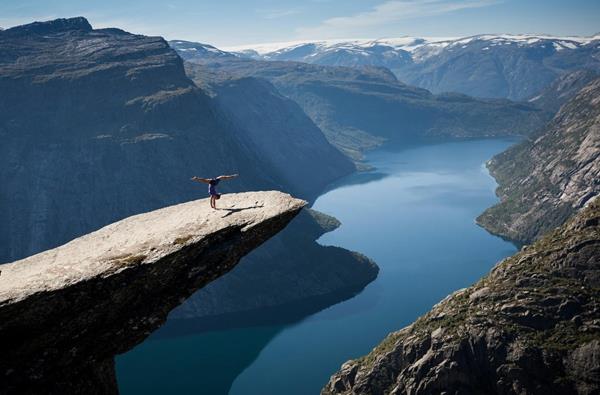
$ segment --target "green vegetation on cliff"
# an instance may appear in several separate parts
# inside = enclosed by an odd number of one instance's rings
[[[543,393],[567,393],[590,394],[599,391],[600,351],[600,268],[598,260],[600,253],[600,201],[596,200],[566,224],[498,264],[491,273],[469,288],[456,292],[439,303],[428,313],[406,328],[390,335],[367,356],[346,363],[323,390],[323,394],[428,394],[445,392],[454,394]]]
[[[600,191],[600,78],[585,86],[573,99],[566,103],[552,121],[541,131],[527,140],[494,157],[487,165],[499,184],[497,192],[501,202],[485,211],[476,221],[491,232],[516,241],[529,243],[562,223]]]

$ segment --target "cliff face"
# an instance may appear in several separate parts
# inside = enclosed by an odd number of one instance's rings
[[[244,169],[244,177],[222,186],[226,192],[229,185],[245,189],[272,189],[282,184],[265,171],[266,163],[237,139],[216,115],[213,101],[186,77],[181,60],[162,38],[136,35],[113,29],[93,30],[83,17],[21,26],[0,32],[0,137],[4,143],[0,146],[0,203],[11,210],[0,211],[0,262],[10,261],[53,247],[126,216],[197,198],[205,193],[205,188],[188,180],[194,174],[208,176]]]
[[[91,393],[105,393],[116,392],[112,359],[115,354],[124,352],[140,342],[165,321],[167,314],[195,291],[233,268],[241,257],[281,230],[306,203],[279,192],[255,192],[228,195],[222,199],[228,209],[211,210],[206,199],[173,206],[128,218],[74,240],[62,246],[1,267],[0,284],[0,344],[2,351],[0,362],[0,393]]]
[[[261,152],[263,157],[269,164],[272,173],[278,175],[292,191],[300,196],[312,197],[334,180],[355,171],[355,167],[350,160],[328,142],[323,133],[294,101],[281,95],[272,84],[263,79],[245,77],[243,78],[212,78],[199,81],[211,92],[218,107],[233,125],[233,129],[240,140],[246,141],[249,147],[256,152]]]
[[[308,198],[313,197],[328,183],[354,170],[354,165],[326,141],[321,131],[295,103],[279,94],[267,81],[250,78],[229,80],[198,87],[186,76],[182,61],[162,38],[131,34],[117,29],[93,29],[83,17],[25,25],[0,32],[0,173],[0,207],[9,209],[0,210],[0,263],[15,260],[51,248],[128,216],[205,196],[207,186],[189,181],[191,175],[210,176],[240,172],[241,177],[219,184],[220,191],[280,189]],[[374,278],[377,270],[370,261],[344,250],[333,251],[305,238],[306,226],[300,226],[283,238],[278,238],[247,258],[252,264],[230,280],[222,280],[201,304],[194,303],[194,317],[272,306],[278,290],[286,290],[287,307],[311,297],[351,288],[355,291]],[[247,300],[235,296],[247,294],[249,282],[255,293]],[[269,275],[275,272],[282,275],[277,281]],[[326,301],[333,304],[348,294]]]
[[[501,202],[486,211],[477,219],[478,223],[494,233],[513,240],[528,243],[562,223],[591,198],[600,192],[600,79],[596,79],[585,87],[572,99],[564,105],[555,117],[540,134],[494,157],[487,165],[499,184],[497,192]]]
[[[591,70],[579,70],[566,73],[560,76],[551,84],[534,97],[529,100],[529,102],[541,108],[554,113],[558,112],[561,106],[576,95],[583,88],[595,79],[599,77],[599,72]]]
[[[244,59],[207,57],[190,59],[194,64],[186,62],[186,70],[195,81],[201,81],[208,73],[258,77],[269,80],[281,93],[297,102],[326,135],[328,140],[353,158],[360,157],[360,151],[377,145],[386,139],[396,143],[403,143],[427,139],[489,137],[521,134],[526,135],[539,127],[548,115],[534,106],[526,103],[514,103],[507,100],[484,100],[458,94],[433,95],[427,90],[400,83],[389,70],[380,68],[367,68],[359,69],[290,62],[258,61]]]
[[[209,96],[186,76],[182,61],[162,38],[131,34],[117,29],[93,29],[83,17],[20,26],[0,32],[0,137],[4,143],[0,146],[0,204],[11,209],[0,212],[0,262],[10,261],[53,247],[126,216],[197,198],[205,193],[205,188],[188,181],[191,175],[212,176],[239,171],[244,176],[222,184],[222,191],[262,189],[284,189],[307,198],[319,192],[322,186],[352,171],[354,166],[325,141],[320,130],[269,92],[262,100],[242,109],[254,118],[242,117]],[[314,180],[291,176],[279,168],[322,169]],[[241,91],[232,86],[232,95]],[[290,161],[284,164],[281,153]]]
[[[600,392],[600,268],[598,260],[600,253],[600,201],[596,200],[566,224],[515,255],[499,263],[491,273],[474,285],[449,296],[410,326],[390,335],[366,357],[345,363],[323,390],[323,394],[491,394],[594,394]]]
[[[340,223],[334,218],[313,210],[305,209],[281,232],[242,260],[244,264],[200,290],[171,314],[169,330],[178,331],[182,327],[201,330],[211,326],[226,327],[231,319],[244,324],[260,324],[263,318],[270,322],[289,322],[307,314],[354,295],[375,279],[379,269],[368,257],[337,247],[320,245],[315,242],[321,235],[338,227]]]

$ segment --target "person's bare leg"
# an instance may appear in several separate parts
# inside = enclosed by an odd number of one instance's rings
[[[211,208],[215,209],[213,208],[215,208],[214,203],[214,197],[212,194],[210,197],[210,204]]]

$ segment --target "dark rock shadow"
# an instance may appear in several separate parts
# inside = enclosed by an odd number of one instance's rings
[[[221,217],[224,218],[234,213],[240,212],[246,210],[260,208],[264,207],[264,205],[256,205],[252,206],[236,208],[217,208],[217,210],[226,211],[228,212],[226,214]]]

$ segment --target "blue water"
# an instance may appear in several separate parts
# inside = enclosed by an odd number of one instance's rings
[[[494,195],[495,183],[484,167],[484,161],[512,144],[505,140],[483,140],[431,145],[397,151],[379,150],[368,155],[368,162],[374,168],[373,172],[352,175],[341,181],[315,201],[313,208],[335,216],[343,226],[319,239],[320,244],[341,246],[361,252],[376,261],[381,270],[378,278],[355,297],[314,314],[294,324],[235,329],[146,342],[117,359],[119,386],[123,394],[176,392],[180,393],[253,395],[284,394],[316,394],[344,361],[366,354],[389,333],[408,324],[454,290],[468,286],[480,278],[498,261],[516,251],[513,245],[489,234],[474,223],[474,218],[497,200]]]

